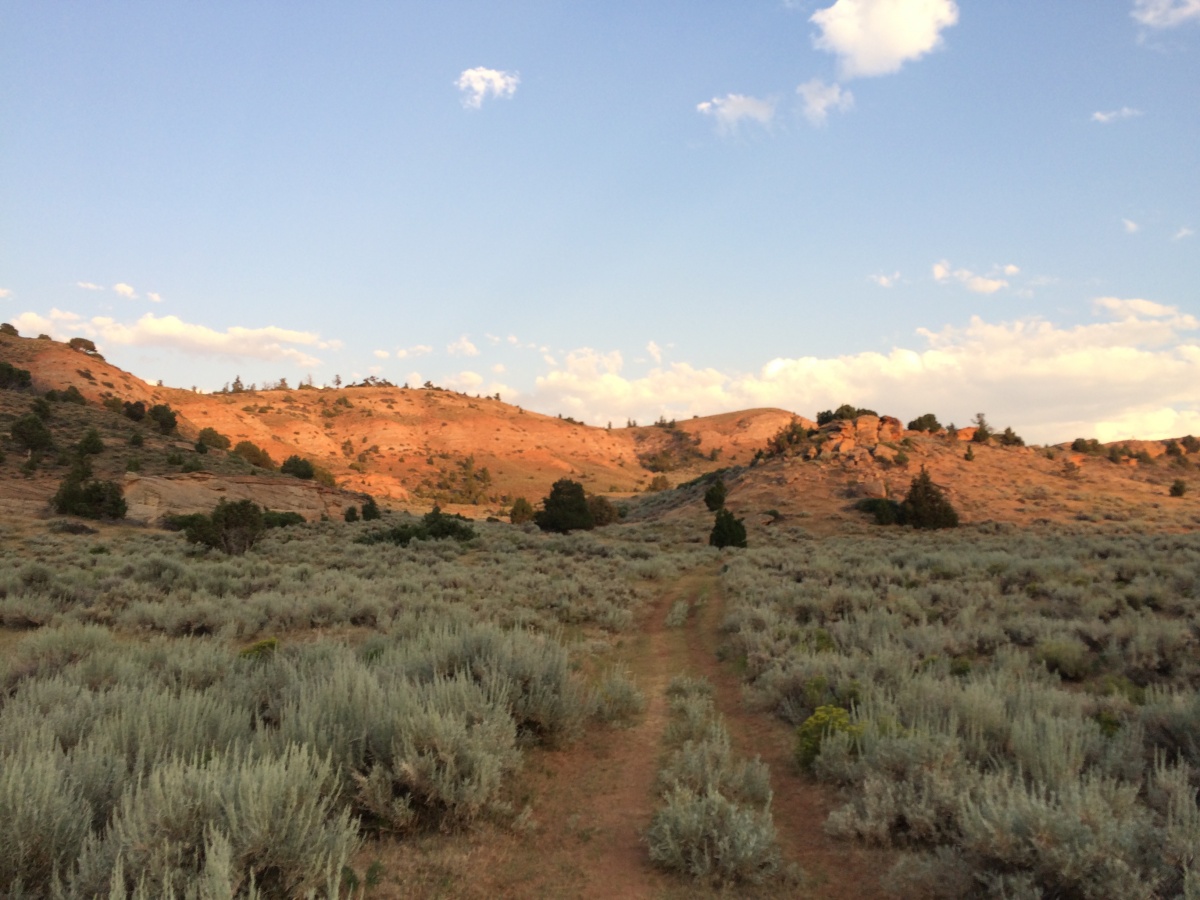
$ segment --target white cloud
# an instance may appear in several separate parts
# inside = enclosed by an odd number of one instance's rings
[[[395,351],[395,355],[397,359],[401,359],[411,357],[419,357],[427,355],[433,352],[433,347],[429,345],[415,345],[408,348],[400,348]]]
[[[759,99],[754,97],[731,93],[726,96],[699,103],[696,108],[700,113],[713,117],[717,123],[718,130],[725,134],[736,132],[743,121],[750,121],[766,127],[770,125],[775,112],[775,101],[768,99]]]
[[[76,282],[76,286],[82,289],[93,291],[100,291],[104,290],[104,287],[95,283],[79,281],[80,282]]]
[[[661,364],[662,360],[662,350],[654,340],[648,342],[645,349],[654,360],[656,364]]]
[[[853,94],[836,83],[827,85],[819,78],[815,78],[798,86],[796,91],[803,99],[803,113],[812,125],[819,127],[825,125],[829,110],[846,111],[854,107]]]
[[[377,358],[382,359],[387,359],[390,357],[390,353],[385,350],[377,349],[373,351],[373,355]]]
[[[894,286],[900,279],[900,272],[897,271],[890,275],[879,274],[868,276],[871,281],[881,287],[890,288]],[[935,271],[937,267],[935,263]]]
[[[205,326],[186,322],[175,316],[159,317],[149,312],[130,325],[108,317],[94,317],[86,321],[78,314],[52,309],[46,317],[30,312],[24,313],[14,321],[33,331],[46,332],[58,337],[85,336],[109,345],[160,347],[206,356],[293,362],[298,366],[309,367],[319,365],[321,361],[298,347],[324,348],[337,343],[322,341],[317,334],[270,326],[259,328],[231,327],[222,332]]]
[[[491,367],[491,371],[495,374],[502,374],[506,372],[506,366],[502,363],[496,363]]]
[[[1129,107],[1123,107],[1119,109],[1110,111],[1097,111],[1092,114],[1091,120],[1103,124],[1108,124],[1120,120],[1141,116],[1143,114],[1140,110]]]
[[[967,326],[917,330],[919,346],[835,357],[778,358],[749,373],[730,373],[677,362],[639,377],[625,376],[620,353],[603,354],[588,348],[571,351],[564,365],[536,379],[535,401],[540,408],[558,409],[597,424],[626,417],[649,420],[661,414],[679,417],[766,406],[779,407],[809,415],[844,402],[862,404],[905,419],[932,410],[943,420],[964,423],[978,410],[985,410],[993,423],[1012,426],[1030,442],[1068,440],[1076,436],[1159,437],[1199,431],[1200,412],[1200,347],[1194,334],[1200,323],[1173,307],[1142,300],[1099,299],[1094,308],[1107,320],[1066,328],[1035,317],[991,324],[975,316]]]
[[[147,298],[151,301],[155,303],[161,303],[162,299],[161,295],[155,292],[147,292]]]
[[[9,289],[0,289],[0,299],[6,299],[12,296],[12,291]]]
[[[1012,277],[1020,273],[1020,268],[1013,264],[1006,264],[1002,269],[1003,274],[1009,277]]]
[[[1161,29],[1176,27],[1189,21],[1200,21],[1200,0],[1135,0],[1131,13],[1132,17],[1141,24],[1148,27]]]
[[[1122,219],[1123,226],[1126,233],[1131,234],[1138,232],[1141,227],[1139,224],[1129,219]]]
[[[457,355],[474,357],[479,355],[480,350],[472,343],[467,335],[463,335],[456,341],[447,346],[447,352],[451,355]]]
[[[517,345],[519,342],[518,338],[513,334],[507,335],[507,342],[511,345]]]
[[[136,299],[137,295],[134,289],[131,285],[124,283],[118,283],[113,285],[112,290],[119,295],[128,299]]]
[[[1172,240],[1176,241],[1195,235],[1195,230],[1185,226],[1179,229],[1172,238]]]
[[[841,77],[846,78],[881,75],[898,71],[906,61],[918,59],[942,44],[941,31],[958,22],[958,8],[954,0],[838,0],[832,6],[817,11],[809,19],[822,31],[814,40],[815,47],[838,55]]]
[[[489,96],[506,99],[513,97],[520,82],[519,73],[479,67],[463,70],[455,83],[456,87],[465,94],[462,100],[463,106],[470,109],[479,109],[485,99]]]
[[[976,293],[991,294],[1009,286],[1009,282],[1004,279],[980,275],[963,268],[952,270],[948,261],[942,260],[932,265],[932,272],[934,279],[940,283],[945,283],[952,278],[965,286],[969,290]],[[1019,268],[1010,264],[1003,268],[1004,274],[1014,274],[1019,272]]]

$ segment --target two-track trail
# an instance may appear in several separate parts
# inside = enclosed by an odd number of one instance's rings
[[[617,649],[614,661],[624,662],[648,701],[645,711],[630,727],[591,726],[578,741],[561,750],[530,752],[517,802],[531,807],[533,820],[523,831],[484,827],[456,836],[432,836],[389,846],[377,845],[362,860],[377,850],[388,874],[383,885],[367,897],[660,898],[724,897],[886,898],[877,883],[895,857],[831,839],[823,830],[824,820],[837,801],[830,790],[798,775],[792,761],[792,734],[787,726],[744,707],[738,675],[716,657],[724,608],[718,576],[708,569],[679,577],[643,610],[641,621]],[[678,674],[703,675],[714,684],[717,707],[725,719],[736,751],[746,757],[760,756],[771,768],[774,801],[772,808],[784,860],[805,872],[800,884],[788,881],[755,888],[741,884],[718,889],[658,870],[651,863],[642,836],[659,804],[655,785],[663,754],[663,738],[667,720],[666,687]],[[689,600],[693,610],[683,627],[668,627],[665,620],[675,601]]]

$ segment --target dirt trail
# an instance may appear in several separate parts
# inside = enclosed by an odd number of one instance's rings
[[[362,863],[379,857],[388,873],[383,886],[367,897],[522,898],[614,898],[797,897],[841,900],[888,897],[878,886],[879,876],[889,868],[895,857],[830,839],[823,830],[824,819],[837,804],[832,792],[797,775],[791,760],[792,736],[787,726],[743,708],[739,676],[716,656],[724,613],[718,576],[706,571],[678,578],[645,612],[638,629],[619,646],[616,657],[625,663],[648,701],[645,712],[631,728],[595,727],[564,751],[531,751],[514,807],[530,806],[533,820],[524,832],[483,825],[464,834],[376,844],[359,858]],[[747,757],[759,756],[770,766],[774,793],[773,812],[785,861],[799,866],[806,875],[802,884],[778,883],[755,889],[740,884],[720,890],[654,869],[640,836],[651,821],[658,800],[654,787],[663,754],[663,736],[667,720],[666,689],[673,676],[683,673],[706,676],[714,685],[718,708],[726,720],[736,751]],[[668,628],[664,622],[674,602],[689,599],[694,608],[684,627]]]

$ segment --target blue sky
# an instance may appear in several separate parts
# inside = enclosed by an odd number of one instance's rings
[[[92,337],[109,360],[147,379],[211,391],[240,374],[244,382],[365,377],[436,383],[603,425],[776,405],[808,415],[846,401],[909,419],[928,410],[962,425],[978,411],[1036,441],[1200,433],[1200,0],[1011,0],[962,4],[947,0],[588,3],[0,3],[0,317],[25,333]]]

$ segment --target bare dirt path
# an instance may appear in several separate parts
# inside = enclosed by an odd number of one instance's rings
[[[387,875],[367,898],[417,897],[460,898],[623,898],[794,897],[835,900],[888,897],[878,886],[879,876],[889,868],[894,856],[830,839],[823,830],[824,819],[837,804],[831,791],[796,774],[791,758],[792,736],[787,726],[743,707],[739,675],[716,657],[724,608],[717,574],[708,571],[688,574],[672,583],[644,613],[637,629],[618,646],[615,656],[626,664],[647,700],[647,709],[630,728],[595,727],[563,751],[531,751],[513,803],[532,810],[532,821],[518,829],[482,825],[460,835],[438,835],[373,844],[357,859],[360,873],[372,858],[379,858]],[[715,888],[662,872],[651,865],[642,837],[658,803],[655,782],[662,759],[667,712],[665,691],[673,676],[685,674],[706,676],[714,685],[718,705],[739,754],[761,757],[771,768],[774,797],[773,812],[785,861],[799,866],[806,876],[799,885],[789,881],[754,889],[743,885]],[[664,620],[678,599],[690,600],[694,610],[683,627],[668,628]]]

